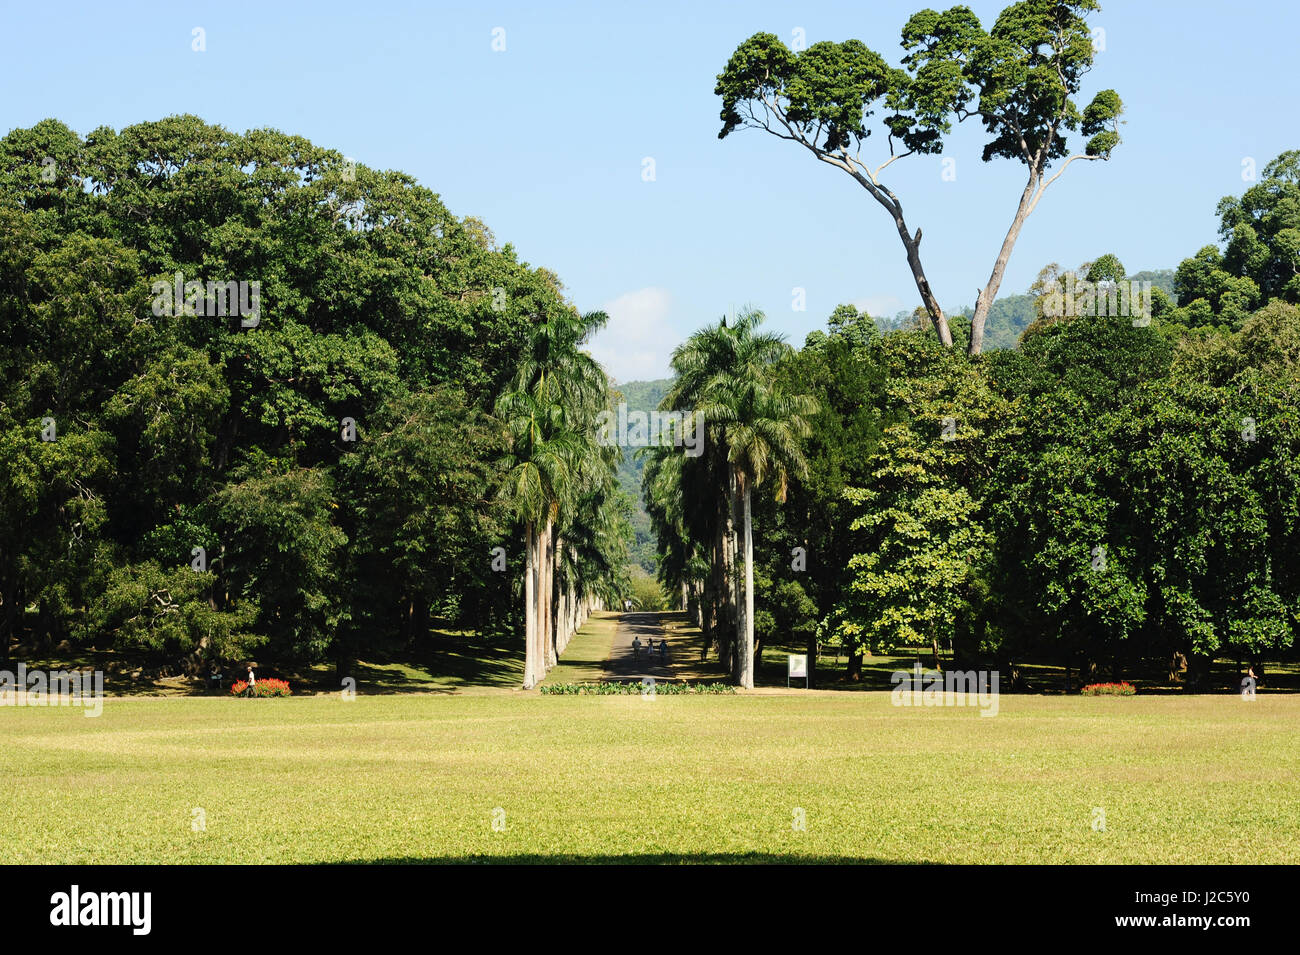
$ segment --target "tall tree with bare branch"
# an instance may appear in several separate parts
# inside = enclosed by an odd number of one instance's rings
[[[1022,228],[1049,186],[1076,160],[1107,160],[1117,144],[1122,102],[1114,90],[1102,90],[1082,109],[1073,101],[1095,58],[1094,38],[1085,18],[1100,7],[1096,0],[1023,0],[1006,8],[987,32],[969,7],[955,6],[942,13],[926,9],[914,15],[902,29],[903,68],[893,67],[859,40],[814,43],[805,50],[792,53],[774,34],[757,33],[735,50],[714,90],[723,98],[721,139],[739,128],[756,128],[801,145],[819,160],[848,174],[889,214],[903,244],[918,293],[942,343],[952,346],[952,333],[920,261],[921,229],[910,229],[900,199],[883,176],[893,162],[912,155],[940,153],[953,123],[978,118],[993,138],[983,147],[984,162],[999,156],[1024,163],[1028,179],[986,285],[977,295],[969,346],[971,355],[982,351],[984,325]],[[871,160],[861,155],[870,134],[869,120],[879,111],[886,144]],[[1078,130],[1089,138],[1081,152],[1068,152],[1065,133]]]

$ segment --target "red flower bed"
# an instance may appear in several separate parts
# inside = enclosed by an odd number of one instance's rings
[[[287,681],[270,678],[265,678],[253,684],[251,696],[261,698],[286,697],[292,694]],[[246,680],[239,680],[231,685],[231,694],[238,696],[245,695],[250,687]]]

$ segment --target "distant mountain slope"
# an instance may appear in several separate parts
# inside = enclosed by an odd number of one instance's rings
[[[984,346],[986,350],[1010,349],[1016,346],[1023,331],[1036,317],[1034,294],[1026,293],[998,297],[991,308],[985,326]],[[1140,271],[1128,276],[1129,281],[1150,281],[1154,287],[1161,289],[1173,300],[1173,283],[1175,272],[1171,269]],[[901,311],[892,318],[877,319],[877,325],[884,331],[906,327],[911,315],[910,311]],[[968,317],[973,313],[970,305],[948,310],[949,315],[964,315]]]
[[[649,517],[645,510],[641,494],[641,479],[645,461],[636,455],[637,448],[620,447],[622,456],[618,471],[619,486],[633,499],[634,507],[631,522],[636,535],[636,541],[633,548],[633,560],[651,574],[655,573],[655,541],[651,532]],[[634,381],[616,384],[615,405],[621,400],[626,402],[629,412],[648,412],[657,408],[671,384],[670,378],[648,381]]]
[[[1167,294],[1171,299],[1175,298],[1173,286],[1175,270],[1171,269],[1164,269],[1160,270],[1149,270],[1136,273],[1127,277],[1131,281],[1151,281],[1154,287],[1159,288]]]

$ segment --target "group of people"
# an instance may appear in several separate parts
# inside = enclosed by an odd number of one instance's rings
[[[658,644],[658,651],[660,662],[666,665],[667,659],[667,639],[662,637]],[[638,636],[634,636],[632,647],[634,660],[639,659],[640,650],[642,645]],[[653,636],[648,637],[647,647],[651,661],[653,661],[656,649],[656,645]]]

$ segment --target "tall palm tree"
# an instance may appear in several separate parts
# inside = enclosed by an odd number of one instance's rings
[[[805,476],[807,467],[800,442],[812,432],[807,419],[816,412],[816,402],[808,395],[785,395],[769,376],[759,379],[745,379],[720,382],[714,402],[705,406],[704,414],[723,426],[727,436],[728,458],[742,502],[744,585],[744,604],[741,616],[743,630],[740,641],[740,684],[747,688],[753,688],[754,646],[753,548],[751,505],[753,490],[771,477],[777,481],[777,500],[784,503],[791,475]]]
[[[545,627],[541,612],[544,537],[542,529],[553,514],[555,504],[565,493],[576,448],[573,436],[556,427],[560,408],[542,404],[532,391],[509,391],[497,401],[497,414],[504,419],[509,437],[501,495],[507,499],[523,526],[525,543],[525,665],[524,688],[533,688],[545,675]]]
[[[713,600],[724,604],[731,599],[736,627],[732,668],[741,686],[753,686],[753,558],[751,505],[753,489],[774,476],[778,482],[778,499],[782,500],[790,477],[807,469],[799,442],[811,432],[807,419],[816,409],[812,398],[785,394],[772,375],[772,366],[791,351],[778,334],[757,331],[764,319],[762,312],[747,307],[730,324],[727,318],[694,334],[673,353],[672,363],[676,378],[662,405],[665,409],[686,411],[702,416],[706,425],[706,449],[699,458],[682,464],[683,494],[688,479],[696,492],[709,489],[718,505],[715,517]],[[742,551],[743,575],[734,568],[737,549]],[[743,543],[737,540],[737,527],[743,527]]]
[[[498,399],[496,410],[505,423],[510,441],[501,493],[509,500],[524,528],[526,556],[525,585],[525,689],[535,686],[556,661],[553,604],[556,561],[555,525],[582,485],[581,476],[593,457],[594,437],[591,426],[597,408],[604,407],[609,385],[603,370],[582,348],[590,334],[604,325],[608,317],[599,311],[582,317],[567,308],[539,317],[534,325],[512,384]]]

